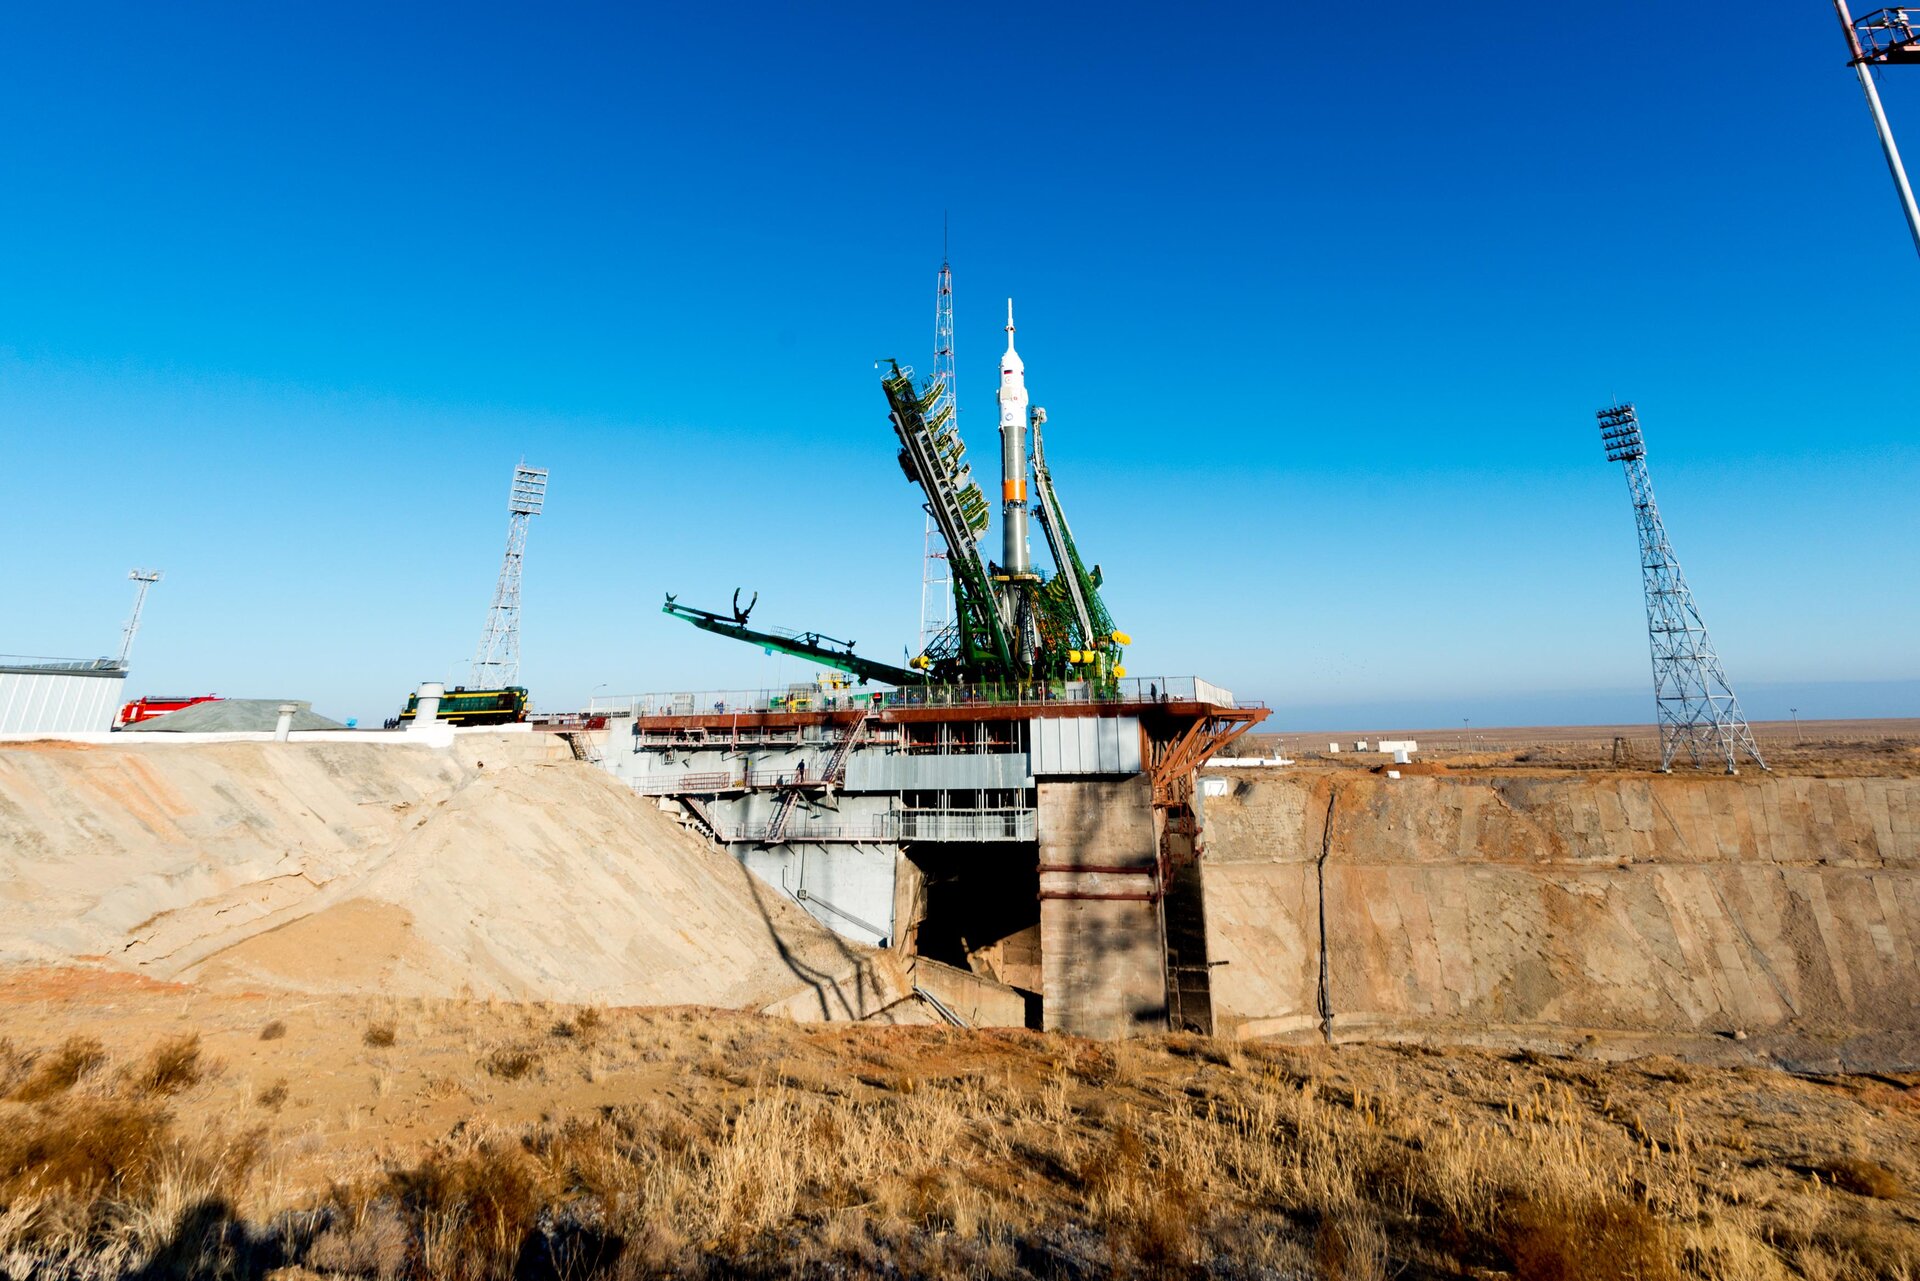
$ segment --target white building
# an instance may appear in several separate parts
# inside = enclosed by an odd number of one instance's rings
[[[99,732],[111,730],[122,701],[127,669],[109,658],[68,662],[48,661],[21,662],[0,658],[0,734]]]

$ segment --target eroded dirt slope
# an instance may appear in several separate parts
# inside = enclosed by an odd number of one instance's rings
[[[33,745],[0,747],[0,963],[60,962],[83,958],[157,978],[311,991],[487,996],[642,1004],[697,1003],[754,1009],[813,988],[824,1014],[865,1013],[897,997],[867,952],[848,945],[596,769],[548,757],[535,736],[464,736],[452,750],[367,744]]]

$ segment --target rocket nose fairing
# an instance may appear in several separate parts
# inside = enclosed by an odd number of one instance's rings
[[[1028,545],[1027,486],[1027,463],[1028,395],[1024,381],[1024,365],[1014,346],[1015,327],[1009,298],[1006,331],[1008,338],[1007,348],[1000,361],[1000,387],[998,393],[1002,447],[1003,505],[1002,513],[1003,547],[1001,560],[1003,571],[1010,575],[1031,573]]]

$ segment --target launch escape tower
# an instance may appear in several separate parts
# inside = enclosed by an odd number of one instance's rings
[[[900,462],[946,552],[952,617],[903,667],[877,661],[824,634],[749,627],[757,596],[715,612],[666,601],[663,612],[706,630],[841,672],[781,690],[687,692],[595,699],[591,711],[608,725],[600,765],[743,863],[766,893],[785,897],[840,934],[911,960],[916,982],[948,982],[941,1009],[992,1024],[1011,1022],[1112,1038],[1165,1028],[1214,1030],[1202,876],[1203,816],[1194,770],[1269,713],[1197,677],[1128,677],[1119,632],[1101,596],[1102,570],[1086,562],[1068,525],[1044,448],[1045,410],[1030,409],[1010,308],[1000,369],[1002,539],[997,563],[981,552],[993,512],[957,429],[953,392],[950,271],[941,271],[934,376],[917,386],[911,370],[889,360],[882,384]],[[1038,518],[1055,566],[1051,576],[1031,564],[1028,518]]]
[[[1903,7],[1879,9],[1855,20],[1851,16],[1844,0],[1833,0],[1849,50],[1849,63],[1855,70],[1872,114],[1883,152],[1916,250],[1920,252],[1920,212],[1874,80],[1874,70],[1883,66],[1920,63],[1920,34],[1912,17],[1913,11]]]
[[[542,511],[548,475],[547,470],[528,467],[523,462],[514,468],[509,497],[510,520],[504,559],[483,634],[472,665],[471,687],[481,690],[506,688],[517,683],[519,662],[519,633],[522,563],[531,518]]]
[[[1634,406],[1627,402],[1596,412],[1607,460],[1622,463],[1634,508],[1646,600],[1661,752],[1661,771],[1668,771],[1683,745],[1696,768],[1708,757],[1724,761],[1727,774],[1737,773],[1737,753],[1744,752],[1763,768],[1767,768],[1722,667],[1669,542],[1655,499],[1646,463],[1644,445]]]

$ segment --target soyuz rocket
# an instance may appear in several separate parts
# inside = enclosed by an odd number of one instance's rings
[[[1008,337],[1007,348],[1000,361],[1000,386],[998,392],[1002,454],[1003,499],[1002,516],[1003,547],[1001,561],[1002,572],[1011,579],[1031,575],[1028,535],[1027,482],[1027,441],[1029,396],[1024,381],[1024,364],[1015,349],[1012,302],[1009,298],[1005,330]],[[1015,594],[1009,589],[1008,600]]]

